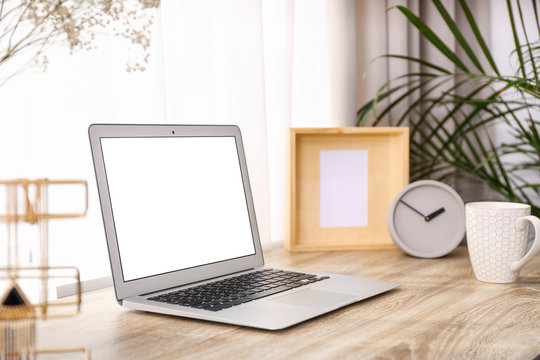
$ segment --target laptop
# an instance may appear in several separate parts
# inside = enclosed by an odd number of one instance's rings
[[[283,329],[320,315],[396,288],[398,283],[342,275],[265,266],[262,252],[240,129],[232,125],[142,125],[92,124],[88,129],[114,286],[117,301],[125,308],[271,330]]]

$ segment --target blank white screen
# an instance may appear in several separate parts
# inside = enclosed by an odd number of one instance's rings
[[[154,275],[254,254],[255,250],[251,229],[238,156],[234,137],[163,137],[159,138],[102,138],[101,143],[124,280],[128,281]]]

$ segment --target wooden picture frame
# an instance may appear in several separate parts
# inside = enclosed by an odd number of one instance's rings
[[[350,128],[291,128],[290,133],[290,178],[289,237],[285,247],[290,251],[344,250],[393,248],[394,245],[387,228],[387,212],[394,198],[404,186],[408,185],[409,173],[409,127],[352,127]],[[334,222],[341,222],[340,218],[331,214],[347,211],[333,205],[329,211],[325,210],[329,201],[334,201],[332,190],[345,193],[345,203],[350,202],[354,208],[352,221],[354,224],[345,223],[334,226]],[[368,173],[357,178],[346,175],[342,178],[332,175],[333,168],[348,170],[347,159],[352,159],[351,168],[365,169]],[[365,199],[359,202],[346,198],[348,187],[354,192],[352,198]],[[365,179],[360,187],[365,189],[358,194],[355,179]],[[354,160],[362,157],[367,160],[359,161]],[[349,185],[344,187],[340,183]],[[335,197],[341,199],[342,195]]]

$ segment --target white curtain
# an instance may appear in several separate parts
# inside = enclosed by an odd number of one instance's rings
[[[354,0],[318,0],[308,1],[268,0],[164,0],[162,4],[167,120],[172,123],[219,123],[240,125],[243,133],[261,238],[264,248],[283,245],[286,236],[288,171],[288,128],[302,126],[321,127],[353,125],[356,111],[354,36]]]
[[[318,0],[308,1],[262,0],[266,107],[268,146],[270,205],[272,244],[282,246],[287,236],[289,169],[289,128],[294,127],[313,127],[350,126],[354,125],[356,108],[356,83],[354,9],[354,0]]]
[[[357,108],[372,96],[384,81],[412,69],[407,64],[373,59],[385,53],[430,55],[398,10],[386,10],[398,4],[405,5],[428,18],[431,25],[440,26],[430,7],[419,0],[163,0],[152,33],[149,68],[143,73],[124,73],[126,50],[113,37],[98,38],[97,50],[70,55],[67,49],[55,49],[49,56],[50,64],[47,73],[30,71],[14,78],[0,89],[0,178],[27,177],[82,178],[89,179],[90,207],[87,219],[64,221],[51,225],[51,250],[56,264],[76,264],[81,270],[83,279],[105,276],[110,272],[86,131],[91,122],[141,123],[218,124],[238,124],[243,132],[260,233],[264,248],[281,246],[286,238],[288,192],[289,132],[290,127],[334,127],[355,125]],[[489,0],[469,2],[486,14],[484,26],[490,27]],[[444,4],[453,9],[456,1],[448,0]],[[498,27],[491,22],[492,32]]]
[[[268,156],[266,130],[265,100],[261,2],[236,0],[226,1],[186,1],[164,0],[162,4],[162,17],[164,65],[166,96],[167,121],[171,123],[186,124],[235,124],[241,128],[246,149],[247,160],[261,240],[265,247],[269,247],[270,241],[269,209],[270,195],[268,189]]]
[[[92,123],[217,123],[238,124],[243,131],[261,238],[265,248],[282,245],[286,235],[288,172],[288,134],[290,126],[334,126],[353,125],[356,99],[354,46],[354,2],[350,0],[325,1],[249,0],[163,0],[161,10],[155,15],[149,65],[144,73],[128,73],[124,72],[127,50],[119,38],[99,35],[96,40],[97,50],[72,54],[65,48],[51,48],[48,54],[49,66],[46,72],[30,70],[15,77],[0,88],[0,178],[32,178],[69,179],[80,178],[89,180],[90,202],[88,216],[83,219],[50,222],[51,264],[79,266],[83,280],[99,278],[109,275],[108,259],[87,136],[87,126]]]
[[[47,52],[49,64],[46,72],[39,69],[30,69],[14,77],[0,87],[0,179],[26,178],[73,179],[87,179],[89,191],[89,208],[86,218],[53,220],[49,221],[49,259],[52,266],[74,265],[80,269],[82,281],[110,276],[110,268],[88,139],[87,128],[92,123],[165,123],[165,110],[159,12],[156,10],[152,44],[150,48],[150,62],[144,72],[130,73],[125,72],[129,51],[123,39],[103,34],[97,36],[95,41],[96,49],[91,51],[79,51],[71,55],[68,48],[52,47]],[[49,200],[51,208],[61,211],[80,209],[84,199],[77,193],[58,191]],[[38,232],[36,226],[20,224],[20,241],[37,240]],[[0,222],[0,252],[5,251],[6,230]],[[0,188],[0,214],[5,212],[5,197],[4,188]]]

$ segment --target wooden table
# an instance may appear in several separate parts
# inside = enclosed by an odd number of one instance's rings
[[[358,359],[532,359],[540,354],[540,255],[524,268],[517,283],[503,285],[482,283],[474,278],[466,248],[458,248],[448,256],[438,259],[420,259],[407,256],[398,250],[290,253],[280,248],[265,253],[266,265],[272,265],[341,273],[394,281],[403,284],[397,290],[355,304],[285,330],[273,332],[128,310],[117,305],[112,287],[84,294],[82,313],[73,318],[43,321],[38,324],[38,342],[40,348],[85,346],[89,348],[93,359],[339,359],[347,358]]]

